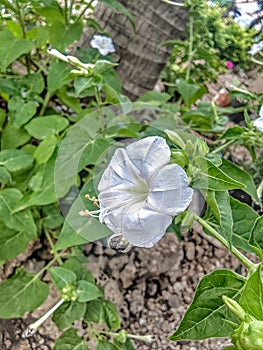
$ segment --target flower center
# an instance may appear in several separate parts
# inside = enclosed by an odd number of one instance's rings
[[[141,179],[137,177],[136,181],[136,185],[131,188],[131,195],[135,197],[135,201],[138,202],[145,202],[147,199],[149,192],[149,188],[148,184]]]

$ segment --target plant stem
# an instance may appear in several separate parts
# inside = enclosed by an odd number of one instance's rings
[[[39,113],[39,116],[43,116],[47,107],[49,101],[51,96],[51,93],[47,92],[45,96],[45,98],[42,105],[41,109]]]
[[[74,23],[76,23],[80,20],[81,20],[83,16],[88,9],[92,4],[94,0],[91,0],[88,4],[81,12],[76,19]]]
[[[55,250],[54,252],[54,245],[48,230],[47,228],[44,228],[44,231],[49,243],[51,247],[51,253],[55,255],[54,256],[59,264],[60,265],[64,264],[63,263],[59,255]]]
[[[219,152],[223,149],[234,143],[236,140],[229,140],[229,141],[220,146],[212,151],[211,153],[213,154]]]
[[[196,221],[200,223],[203,227],[209,231],[211,235],[215,238],[228,249],[229,249],[229,247],[228,243],[225,238],[220,235],[209,223],[198,216],[199,215],[193,214]],[[231,252],[234,255],[239,259],[241,263],[251,271],[255,271],[257,267],[257,265],[253,263],[245,256],[238,250],[234,247],[232,247]]]
[[[153,340],[151,336],[149,335],[136,335],[128,333],[126,333],[127,337],[131,338],[132,339],[136,339],[147,342],[152,342]],[[118,337],[119,335],[119,333],[110,332],[104,331],[100,331],[100,333],[114,337]]]

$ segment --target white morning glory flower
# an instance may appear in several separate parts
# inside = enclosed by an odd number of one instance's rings
[[[257,118],[254,122],[254,126],[259,130],[262,132],[263,132],[263,105],[262,105],[259,112],[259,118]]]
[[[100,35],[94,35],[93,38],[90,43],[91,47],[97,49],[101,55],[105,56],[116,51],[114,46],[111,38],[106,36]]]
[[[115,234],[120,234],[130,243],[135,246],[150,248],[161,239],[169,225],[172,223],[172,218],[185,210],[189,205],[192,199],[193,191],[188,185],[188,179],[184,170],[178,164],[169,164],[171,154],[170,149],[165,140],[161,137],[155,136],[150,136],[135,142],[127,146],[126,149],[120,148],[116,150],[109,164],[105,170],[102,176],[98,186],[99,193],[98,197],[100,209],[97,211],[100,221],[105,223]],[[88,214],[97,213],[95,211]],[[86,215],[83,211],[81,215]]]

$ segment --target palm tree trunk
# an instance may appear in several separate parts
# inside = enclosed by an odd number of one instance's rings
[[[145,92],[153,89],[170,53],[171,48],[161,45],[168,40],[179,40],[184,38],[186,34],[186,24],[188,20],[188,13],[185,8],[173,5],[167,4],[160,0],[121,0],[120,2],[125,6],[135,18],[136,26],[136,31],[134,31],[127,17],[122,14],[115,12],[100,2],[96,7],[94,13],[94,18],[110,36],[114,43],[117,52],[116,57],[119,64],[117,68],[117,72],[123,84],[123,93],[133,100],[144,94]],[[83,35],[78,45],[83,48],[88,47],[94,31],[89,28]]]

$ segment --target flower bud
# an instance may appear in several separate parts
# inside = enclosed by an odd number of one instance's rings
[[[236,346],[237,350],[256,350],[263,349],[263,321],[259,320],[254,320],[248,323],[244,322],[241,323],[240,327],[235,330],[232,334],[232,343]]]

